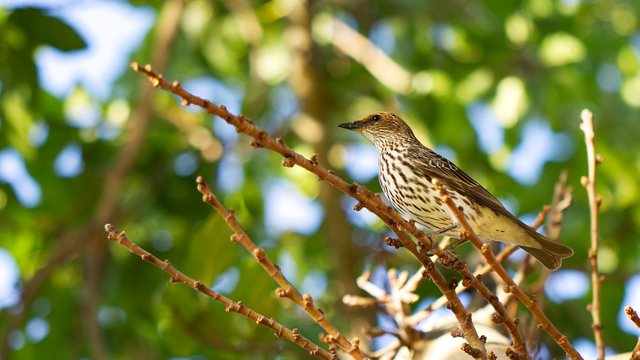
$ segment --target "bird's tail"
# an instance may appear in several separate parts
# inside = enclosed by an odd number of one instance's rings
[[[554,241],[548,239],[542,235],[536,232],[532,234],[535,239],[543,248],[538,248],[519,246],[535,258],[547,268],[552,271],[556,270],[561,266],[562,258],[566,258],[572,256],[574,253],[571,248]]]

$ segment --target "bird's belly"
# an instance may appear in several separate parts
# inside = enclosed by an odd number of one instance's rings
[[[432,232],[434,232],[451,227],[454,223],[434,186],[429,182],[414,178],[410,178],[405,182],[402,177],[397,176],[396,179],[401,179],[389,185],[381,175],[381,186],[385,195],[392,205],[396,209],[402,214],[405,219],[412,220],[422,227]],[[447,234],[455,236],[457,229]]]

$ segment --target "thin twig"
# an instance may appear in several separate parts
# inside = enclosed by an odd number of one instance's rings
[[[594,333],[595,342],[598,350],[598,359],[603,360],[605,355],[605,346],[603,336],[603,329],[600,311],[600,285],[604,279],[599,275],[598,264],[599,232],[598,216],[601,199],[596,193],[596,167],[600,164],[602,160],[595,150],[595,134],[593,124],[593,115],[589,110],[584,109],[581,114],[581,121],[580,128],[584,133],[587,153],[588,169],[588,177],[582,177],[581,182],[587,192],[589,201],[590,213],[590,222],[591,244],[589,251],[589,257],[591,268],[592,296],[592,301],[589,307],[593,320],[592,328]]]
[[[572,359],[582,359],[581,355],[578,353],[568,340],[567,336],[561,333],[550,321],[541,309],[536,305],[535,301],[525,294],[522,290],[513,280],[501,264],[491,252],[489,244],[484,244],[479,237],[474,231],[461,211],[455,204],[440,181],[434,178],[432,181],[434,185],[439,191],[443,201],[448,207],[455,218],[456,222],[462,227],[463,233],[462,237],[470,242],[481,252],[487,263],[493,267],[496,274],[498,274],[505,284],[504,289],[507,293],[512,292],[530,311],[538,320],[541,328],[551,336],[554,340],[566,353]]]
[[[296,344],[306,350],[313,356],[324,359],[337,359],[336,355],[329,352],[323,349],[299,333],[298,329],[290,330],[272,318],[268,318],[260,314],[249,308],[240,302],[236,302],[219,293],[212,290],[201,282],[192,279],[175,268],[168,260],[162,261],[149,252],[129,240],[123,231],[118,233],[114,226],[107,224],[104,229],[108,234],[108,239],[116,242],[123,246],[143,260],[148,262],[167,273],[170,277],[171,282],[178,282],[188,286],[224,305],[227,312],[235,312],[253,321],[258,325],[264,326],[273,330],[276,336],[281,337]]]
[[[635,310],[630,306],[626,306],[624,310],[625,310],[625,313],[629,319],[633,322],[638,329],[640,329],[640,318]],[[639,337],[631,356],[631,360],[640,360],[640,337]]]
[[[565,212],[571,204],[573,199],[573,189],[569,186],[567,186],[568,176],[568,172],[566,169],[561,172],[559,179],[554,186],[554,192],[551,211],[549,213],[549,219],[545,228],[545,233],[550,240],[556,241],[559,239]]]
[[[520,356],[517,358],[530,359],[525,343],[519,331],[516,321],[508,314],[504,305],[500,300],[481,280],[482,276],[475,275],[470,271],[466,262],[458,261],[451,267],[463,275],[462,285],[468,287],[472,286],[476,288],[478,292],[496,311],[497,316],[493,319],[495,323],[501,323],[504,325],[511,336],[515,352]]]
[[[409,321],[413,324],[416,325],[427,317],[432,312],[440,308],[446,304],[446,300],[444,297],[440,297],[433,302],[428,308],[414,314]],[[518,246],[507,244],[495,258],[500,262],[502,262],[518,249]],[[550,211],[551,207],[545,206],[531,226],[536,228],[542,225],[546,216]],[[486,264],[475,271],[475,276],[480,278],[494,270],[490,265]],[[459,294],[469,289],[470,285],[469,283],[463,281],[458,284],[455,291]]]
[[[101,189],[99,199],[92,202],[93,213],[91,218],[81,230],[66,226],[69,230],[62,234],[54,233],[47,236],[58,239],[52,252],[41,267],[29,278],[24,280],[19,302],[15,309],[29,309],[32,301],[38,296],[41,289],[60,266],[76,258],[81,251],[86,251],[82,260],[85,267],[81,312],[84,321],[78,321],[77,325],[86,327],[81,332],[89,344],[90,354],[95,360],[109,357],[101,327],[95,315],[99,306],[103,283],[102,278],[107,251],[105,249],[107,242],[98,228],[107,221],[113,220],[124,184],[138,156],[145,137],[152,112],[153,94],[144,82],[140,82],[136,93],[140,94],[138,103],[132,111],[123,135],[124,142],[117,155],[109,171],[98,185]],[[169,59],[171,46],[180,23],[184,0],[166,1],[163,11],[155,26],[157,30],[153,40],[151,59],[158,69],[164,69]],[[14,331],[22,326],[26,318],[30,316],[29,311],[14,311],[0,338],[1,344],[7,344],[7,339]],[[0,345],[0,359],[9,358],[11,347]]]
[[[444,306],[447,302],[445,297],[441,296],[432,303],[425,309],[412,315],[412,317],[407,321],[415,325],[416,325],[421,321],[425,319],[434,311]],[[513,245],[508,245],[495,257],[501,262],[503,261],[516,250],[519,248]],[[479,279],[493,270],[492,266],[485,265],[475,272],[475,276]],[[471,285],[469,282],[461,281],[454,291],[459,294],[469,289]]]
[[[434,248],[431,239],[416,228],[414,224],[403,219],[389,206],[383,203],[379,196],[357,183],[349,184],[329,170],[319,165],[316,157],[309,159],[292,150],[279,138],[273,139],[266,132],[259,129],[254,122],[242,115],[237,116],[229,112],[224,105],[218,106],[187,91],[176,81],[170,83],[165,80],[162,75],[153,71],[150,65],[142,67],[133,62],[132,69],[143,73],[147,76],[154,87],[158,87],[169,91],[180,97],[183,105],[193,104],[202,108],[211,114],[220,117],[235,127],[237,131],[242,132],[254,138],[251,144],[257,148],[263,147],[279,153],[284,157],[283,166],[290,167],[297,165],[317,175],[319,179],[325,181],[346,194],[358,200],[360,204],[375,214],[386,223],[389,228],[397,234],[399,243],[413,254],[425,268],[425,273],[448,299],[450,307],[459,323],[465,339],[469,344],[464,347],[465,351],[475,357],[486,358],[486,352],[484,344],[480,339],[471,320],[471,314],[467,312],[454,290],[450,289],[448,283],[442,274],[425,253],[419,251],[415,243],[408,237],[407,232],[417,238],[422,246],[428,250]],[[440,254],[445,255],[440,248]]]
[[[250,253],[263,268],[280,286],[275,293],[280,297],[286,297],[290,299],[303,309],[318,324],[330,335],[323,339],[330,343],[335,342],[355,359],[362,359],[366,357],[359,347],[359,340],[355,339],[353,343],[349,342],[335,327],[325,316],[323,311],[315,306],[313,299],[310,295],[306,294],[302,295],[285,277],[279,268],[268,257],[263,249],[258,247],[254,243],[238,222],[232,209],[227,210],[211,190],[209,186],[200,175],[196,179],[198,191],[203,195],[203,201],[213,207],[222,217],[234,233],[231,238],[231,240],[240,244]]]
[[[568,177],[568,170],[563,170],[560,174],[559,178],[554,187],[554,192],[551,206],[548,213],[548,220],[546,224],[545,231],[548,238],[553,241],[558,241],[561,232],[565,214],[567,209],[571,205],[573,197],[573,189],[567,185]],[[545,271],[539,276],[534,284],[529,285],[528,289],[534,291],[536,295],[536,300],[539,307],[544,308],[544,286],[550,273]],[[533,337],[538,334],[536,318],[532,318],[525,331],[528,338],[527,342],[532,349]],[[532,228],[536,228],[540,225],[533,225]],[[538,217],[538,220],[545,220]]]
[[[356,31],[350,26],[338,18],[327,14],[323,16],[319,22],[323,25],[317,26],[317,34],[324,40],[330,43],[351,58],[358,62],[374,76],[379,82],[395,92],[405,94],[412,91],[412,86],[413,74],[412,74],[395,61],[365,36]]]

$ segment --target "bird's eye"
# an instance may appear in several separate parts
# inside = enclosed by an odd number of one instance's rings
[[[380,115],[376,114],[377,115],[373,115],[372,118],[373,121],[380,121],[382,119]]]

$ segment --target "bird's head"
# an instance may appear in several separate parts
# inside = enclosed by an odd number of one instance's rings
[[[386,112],[375,112],[364,116],[360,119],[354,122],[340,124],[337,126],[347,129],[359,132],[377,147],[380,148],[388,144],[398,142],[415,141],[416,139],[410,127],[398,116],[392,113]]]

